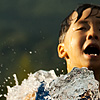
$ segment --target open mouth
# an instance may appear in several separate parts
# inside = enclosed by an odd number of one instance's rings
[[[89,45],[85,48],[84,53],[86,54],[94,56],[98,56],[100,54],[100,50],[98,45]]]

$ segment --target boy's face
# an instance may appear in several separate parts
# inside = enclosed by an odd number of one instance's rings
[[[80,67],[86,67],[90,69],[95,69],[99,68],[100,70],[100,11],[97,9],[93,9],[92,13],[91,14],[88,18],[86,18],[90,13],[91,12],[91,8],[87,8],[89,9],[84,10],[80,19],[75,23],[76,20],[78,15],[77,12],[74,12],[72,16],[71,16],[73,20],[72,19],[71,25],[69,29],[66,34],[65,39],[63,44],[62,42],[64,50],[64,51],[68,57],[65,58],[67,58],[67,62],[70,66],[82,68]]]

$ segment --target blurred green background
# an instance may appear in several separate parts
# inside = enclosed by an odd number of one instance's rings
[[[0,0],[0,94],[6,94],[7,92],[6,86],[8,85],[13,86],[14,84],[13,74],[17,74],[17,75],[19,83],[20,85],[23,80],[23,79],[28,77],[28,73],[32,72],[33,73],[40,69],[47,70],[51,70],[51,69],[55,70],[57,75],[61,74],[62,73],[67,74],[65,61],[62,59],[58,58],[57,52],[58,38],[59,34],[60,24],[65,17],[77,6],[84,3],[100,4],[100,0]],[[3,97],[1,100],[5,100]],[[59,71],[56,70],[58,67]]]

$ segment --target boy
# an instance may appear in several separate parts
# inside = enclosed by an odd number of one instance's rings
[[[75,10],[66,18],[65,19],[62,23],[60,33],[59,39],[58,52],[60,58],[65,58],[65,59],[67,63],[67,69],[69,73],[74,67],[82,68],[83,67],[87,67],[89,69],[94,71],[95,78],[100,82],[100,6],[88,4],[84,4],[80,6]]]

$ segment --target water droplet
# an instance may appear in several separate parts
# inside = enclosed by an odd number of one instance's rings
[[[62,63],[65,65],[65,62]]]
[[[14,49],[11,50],[14,51]]]
[[[6,79],[5,81],[7,82],[9,80]]]
[[[10,77],[7,78],[10,79]]]
[[[57,71],[60,71],[58,70],[60,69],[56,68]]]
[[[64,72],[64,70],[61,70],[61,72]]]
[[[16,54],[15,50],[14,53],[15,54]]]
[[[15,83],[18,87],[18,80],[16,74],[13,75],[15,82]]]
[[[5,84],[7,82],[2,82]]]
[[[32,51],[31,51],[28,53],[32,54]]]
[[[26,72],[26,70],[23,71]]]
[[[5,95],[4,93],[4,97],[7,97],[6,93]]]
[[[37,53],[37,51],[34,51],[34,53]]]
[[[0,65],[2,68],[3,66],[3,64]]]
[[[1,93],[0,96],[1,97],[2,97]]]
[[[12,82],[9,83],[12,84]]]
[[[7,81],[9,80],[5,78],[6,83]]]
[[[8,70],[8,68],[5,69]]]
[[[0,90],[3,91],[3,89]]]

